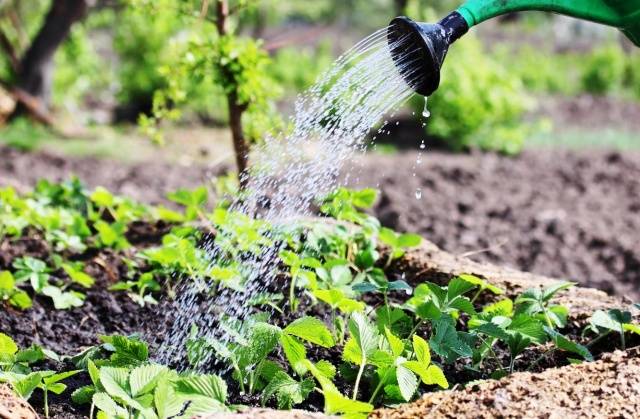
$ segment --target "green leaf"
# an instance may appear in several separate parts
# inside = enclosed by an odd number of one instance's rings
[[[0,332],[0,354],[5,355],[14,355],[18,351],[18,347],[12,338],[5,334]]]
[[[363,358],[370,356],[377,347],[378,332],[375,328],[364,315],[356,312],[352,314],[348,327],[352,337],[360,351]]]
[[[133,369],[130,374],[129,380],[131,395],[135,397],[145,394],[153,390],[159,377],[166,373],[167,368],[161,365],[156,364],[140,365]]]
[[[57,383],[65,379],[75,375],[81,372],[81,370],[70,370],[72,371],[67,371],[43,377],[43,383],[47,385],[51,385],[52,384]]]
[[[298,375],[302,375],[306,373],[306,369],[302,363],[302,361],[306,360],[307,354],[304,345],[294,337],[283,333],[280,337],[280,342],[286,358],[291,366]]]
[[[556,346],[560,349],[580,355],[581,357],[590,362],[594,360],[593,356],[588,349],[584,346],[572,341],[558,332],[553,329],[549,327],[545,326],[544,328],[547,333],[553,340]]]
[[[52,298],[54,306],[57,310],[64,310],[79,307],[83,305],[85,297],[85,295],[81,293],[75,291],[71,291],[65,292],[55,286],[49,285],[42,288],[42,294]]]
[[[89,288],[94,285],[95,281],[92,277],[85,273],[79,270],[74,269],[74,267],[68,264],[63,264],[62,266],[65,271],[69,276],[72,281],[77,283],[86,288]]]
[[[418,386],[418,382],[417,378],[413,372],[404,366],[401,365],[396,367],[396,376],[399,388],[402,395],[405,401],[410,401],[416,391]]]
[[[32,307],[32,300],[26,292],[18,289],[15,293],[13,293],[9,299],[9,303],[13,306],[21,310],[25,310]]]
[[[137,365],[148,360],[148,347],[146,343],[137,338],[118,335],[106,336],[100,336],[101,340],[109,346],[108,349],[115,352],[111,357],[112,362],[121,366],[126,366]]]
[[[30,398],[33,392],[38,386],[41,382],[43,377],[42,372],[33,372],[13,382],[12,386],[18,395],[27,401]]]
[[[414,234],[401,234],[398,238],[397,243],[398,247],[406,248],[419,246],[422,241],[422,237],[418,235]]]
[[[390,347],[392,353],[394,357],[399,357],[404,352],[405,346],[403,341],[392,333],[386,326],[385,329],[385,336]]]
[[[313,317],[306,316],[292,322],[284,329],[284,333],[295,336],[312,343],[328,348],[334,347],[335,343],[331,333],[323,322],[318,319]]]
[[[12,291],[14,288],[15,284],[15,280],[11,272],[7,271],[3,271],[1,272],[0,273],[0,291]]]
[[[561,282],[554,285],[544,289],[542,292],[542,301],[548,301],[552,298],[559,292],[570,288],[576,285],[575,283],[571,282]]]
[[[247,338],[248,346],[242,346],[238,349],[236,354],[238,358],[238,365],[242,370],[256,364],[266,358],[273,350],[277,346],[281,332],[280,328],[262,322],[258,322],[251,326]]]
[[[324,360],[320,360],[315,365],[318,370],[326,377],[330,380],[333,380],[336,374],[336,367],[328,361]]]
[[[546,334],[543,326],[541,322],[533,318],[526,315],[517,315],[512,321],[508,329],[511,332],[517,332],[528,338],[535,343],[544,343],[546,340]]]
[[[263,404],[275,395],[278,403],[278,409],[290,409],[295,405],[302,403],[308,396],[314,387],[314,382],[310,380],[296,381],[283,371],[279,371],[264,389],[262,396],[262,402]]]
[[[494,316],[498,316],[511,317],[513,314],[513,301],[510,299],[505,299],[484,307],[482,313],[493,314]]]
[[[166,419],[178,415],[182,410],[184,405],[184,401],[182,397],[177,396],[173,383],[170,383],[169,374],[163,374],[158,378],[155,390],[153,394],[154,398],[154,403],[159,419]]]
[[[474,285],[478,286],[482,289],[486,289],[496,295],[500,295],[504,294],[504,290],[498,287],[493,285],[486,281],[474,275],[466,274],[462,274],[458,277]]]
[[[129,417],[129,415],[126,409],[120,406],[106,393],[101,392],[99,393],[95,393],[92,398],[93,404],[99,409],[107,414],[110,418],[125,419]]]
[[[200,375],[179,379],[176,384],[176,388],[178,392],[184,395],[189,396],[197,395],[211,398],[222,404],[226,403],[227,393],[227,385],[223,379],[216,375]]]
[[[454,277],[449,283],[447,287],[447,299],[450,301],[454,300],[455,298],[464,294],[474,288],[475,288],[475,285],[465,280],[460,277]]]
[[[325,391],[325,413],[329,415],[340,414],[344,415],[350,418],[360,418],[358,417],[366,418],[369,413],[373,411],[374,407],[373,405],[366,403],[352,400],[335,391]]]
[[[72,401],[77,404],[87,404],[91,402],[94,394],[97,392],[94,386],[84,386],[76,389],[71,395]]]
[[[114,197],[108,190],[103,187],[99,186],[95,190],[90,197],[91,201],[100,207],[110,207],[114,205]]]
[[[405,361],[402,365],[412,371],[419,376],[424,384],[429,385],[437,385],[443,388],[448,388],[449,386],[448,382],[441,369],[435,365],[429,365],[416,361]]]
[[[413,349],[416,356],[417,360],[425,365],[429,365],[431,362],[431,358],[430,349],[428,343],[422,338],[415,333],[413,336]]]
[[[186,418],[191,418],[205,416],[216,413],[227,412],[228,410],[226,406],[215,399],[203,397],[198,397],[192,400],[191,400],[187,408],[183,413],[181,417]]]
[[[473,353],[472,349],[465,341],[461,339],[461,334],[455,330],[455,321],[449,316],[443,316],[439,319],[432,322],[435,332],[429,341],[430,347],[439,355],[451,362],[460,357],[471,357]]]
[[[129,403],[133,400],[129,394],[130,391],[128,382],[129,374],[129,370],[125,368],[101,367],[99,371],[100,382],[110,396],[119,398]]]

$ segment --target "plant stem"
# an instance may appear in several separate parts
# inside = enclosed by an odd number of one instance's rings
[[[377,395],[384,384],[386,382],[388,374],[389,374],[389,369],[380,380],[373,393],[368,403],[372,405],[375,400]]]
[[[480,287],[471,300],[472,305],[474,303],[480,295],[484,289],[481,287]]]
[[[514,370],[515,359],[515,355],[514,357],[512,353],[510,362],[509,367],[510,374],[513,374]]]
[[[622,348],[621,348],[623,351],[626,350],[626,346],[625,335],[624,326],[621,322],[620,324],[620,328],[621,344]]]
[[[296,276],[292,275],[289,294],[289,301],[291,312],[295,312],[296,309],[295,294]]]
[[[386,290],[383,294],[385,307],[386,307],[387,317],[387,325],[389,328],[390,330],[391,326],[390,309],[388,301],[388,293]]]
[[[413,336],[417,331],[420,326],[421,326],[424,321],[425,320],[420,320],[416,325],[411,331],[409,336],[408,339],[411,340]]]
[[[49,418],[49,414],[48,397],[48,392],[46,388],[45,387],[44,394],[44,403],[45,417],[48,418]]]
[[[366,356],[363,355],[359,369],[356,380],[353,393],[352,400],[356,400],[357,398],[358,391],[360,382],[364,369],[366,362]]]

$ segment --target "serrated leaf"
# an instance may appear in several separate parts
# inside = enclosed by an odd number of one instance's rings
[[[262,322],[258,322],[251,326],[247,337],[248,345],[242,346],[237,350],[236,354],[238,358],[238,365],[242,370],[256,364],[266,358],[268,354],[272,352],[277,345],[282,331],[277,327]]]
[[[304,345],[294,337],[283,333],[280,338],[280,342],[286,358],[291,366],[298,375],[302,375],[306,372],[306,368],[302,362],[302,361],[306,360],[307,354]]]
[[[299,382],[295,380],[283,371],[279,371],[263,390],[262,401],[263,404],[275,395],[279,409],[290,409],[295,405],[302,403],[308,396],[315,386],[312,380],[304,380]]]
[[[405,346],[403,341],[392,333],[386,326],[385,329],[385,336],[390,347],[392,353],[394,357],[400,356],[404,352]]]
[[[158,364],[150,364],[139,366],[133,369],[130,374],[129,381],[131,393],[134,398],[153,390],[159,377],[167,371],[167,368]]]
[[[461,296],[466,293],[472,289],[476,286],[466,281],[460,277],[454,277],[449,283],[447,287],[447,299],[450,301],[454,300],[456,297]]]
[[[313,317],[306,316],[292,322],[284,329],[284,333],[298,337],[309,342],[328,348],[333,347],[335,343],[331,333],[323,322],[318,319]]]
[[[328,361],[324,360],[319,360],[315,365],[318,370],[326,377],[330,380],[333,380],[336,374],[336,367]]]
[[[184,404],[184,400],[176,394],[174,386],[169,380],[168,374],[163,374],[158,378],[155,390],[153,394],[154,400],[154,405],[158,415],[159,419],[167,419],[176,416],[182,411]]]
[[[124,368],[106,367],[102,367],[99,371],[100,382],[109,395],[115,397],[122,399],[128,402],[133,401],[129,393],[130,391],[128,382],[129,370]]]
[[[184,378],[182,378],[176,382],[176,390],[180,393],[186,396],[202,396],[214,399],[221,404],[226,403],[227,393],[227,385],[223,379],[216,375],[201,375]]]
[[[417,378],[413,372],[407,368],[401,365],[396,367],[396,377],[401,394],[405,401],[410,401],[416,391],[418,386],[418,382]]]
[[[72,401],[77,404],[87,404],[91,402],[93,396],[96,392],[94,386],[84,386],[76,389],[71,395]]]
[[[546,334],[543,326],[541,322],[533,318],[526,315],[516,315],[507,329],[511,332],[517,332],[528,338],[535,343],[544,343],[546,340]]]
[[[413,350],[416,356],[417,360],[425,365],[429,365],[431,362],[431,358],[430,349],[428,343],[422,338],[415,333],[413,336]]]
[[[191,418],[205,416],[211,414],[219,413],[228,411],[227,407],[223,404],[216,400],[211,398],[202,397],[198,397],[191,400],[187,408],[183,413],[181,417],[184,418]]]
[[[18,351],[18,347],[15,342],[12,338],[5,334],[0,332],[0,354],[9,355],[14,355]]]
[[[362,313],[353,313],[349,322],[349,329],[351,336],[356,343],[360,351],[363,359],[367,357],[377,348],[377,342],[378,334],[375,328]]]
[[[105,413],[111,418],[123,419],[130,417],[126,409],[120,406],[106,393],[101,392],[99,393],[95,393],[92,398],[93,404],[99,409]]]

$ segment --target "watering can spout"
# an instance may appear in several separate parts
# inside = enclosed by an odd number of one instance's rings
[[[408,85],[421,95],[428,96],[438,88],[440,80],[440,71],[450,45],[467,32],[470,27],[490,19],[507,13],[531,10],[553,12],[618,28],[636,45],[640,47],[640,0],[468,0],[455,11],[439,22],[434,24],[416,22],[406,17],[397,17],[390,24],[387,31],[387,38],[392,57],[397,69]]]
[[[453,12],[436,24],[416,22],[404,16],[395,18],[390,24],[387,31],[387,39],[392,58],[399,72],[407,84],[420,94],[424,96],[429,96],[438,88],[440,80],[440,71],[450,45],[467,32],[470,27],[460,13]]]

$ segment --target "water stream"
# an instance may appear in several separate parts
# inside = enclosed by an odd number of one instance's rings
[[[341,174],[349,171],[349,161],[366,147],[365,140],[371,128],[382,121],[385,115],[398,109],[413,93],[411,86],[420,82],[421,74],[412,74],[409,83],[401,77],[391,57],[386,35],[386,27],[359,42],[336,61],[311,88],[298,97],[291,123],[292,129],[277,136],[266,138],[263,144],[254,148],[251,157],[253,169],[246,197],[232,205],[232,209],[248,214],[257,214],[274,225],[291,223],[292,219],[312,215],[311,204],[318,198],[325,195],[340,185]],[[275,276],[274,267],[279,250],[275,245],[263,249],[261,255],[243,264],[248,266],[246,288],[242,294],[226,288],[212,300],[202,304],[200,290],[210,285],[200,279],[188,278],[183,282],[168,316],[172,321],[172,328],[163,335],[157,358],[162,363],[175,363],[184,360],[184,345],[192,325],[196,324],[201,335],[209,336],[220,335],[217,326],[222,314],[242,318],[248,310],[245,303],[250,296],[260,291]],[[410,50],[401,65],[411,66]],[[217,257],[215,250],[210,249],[212,261]]]

